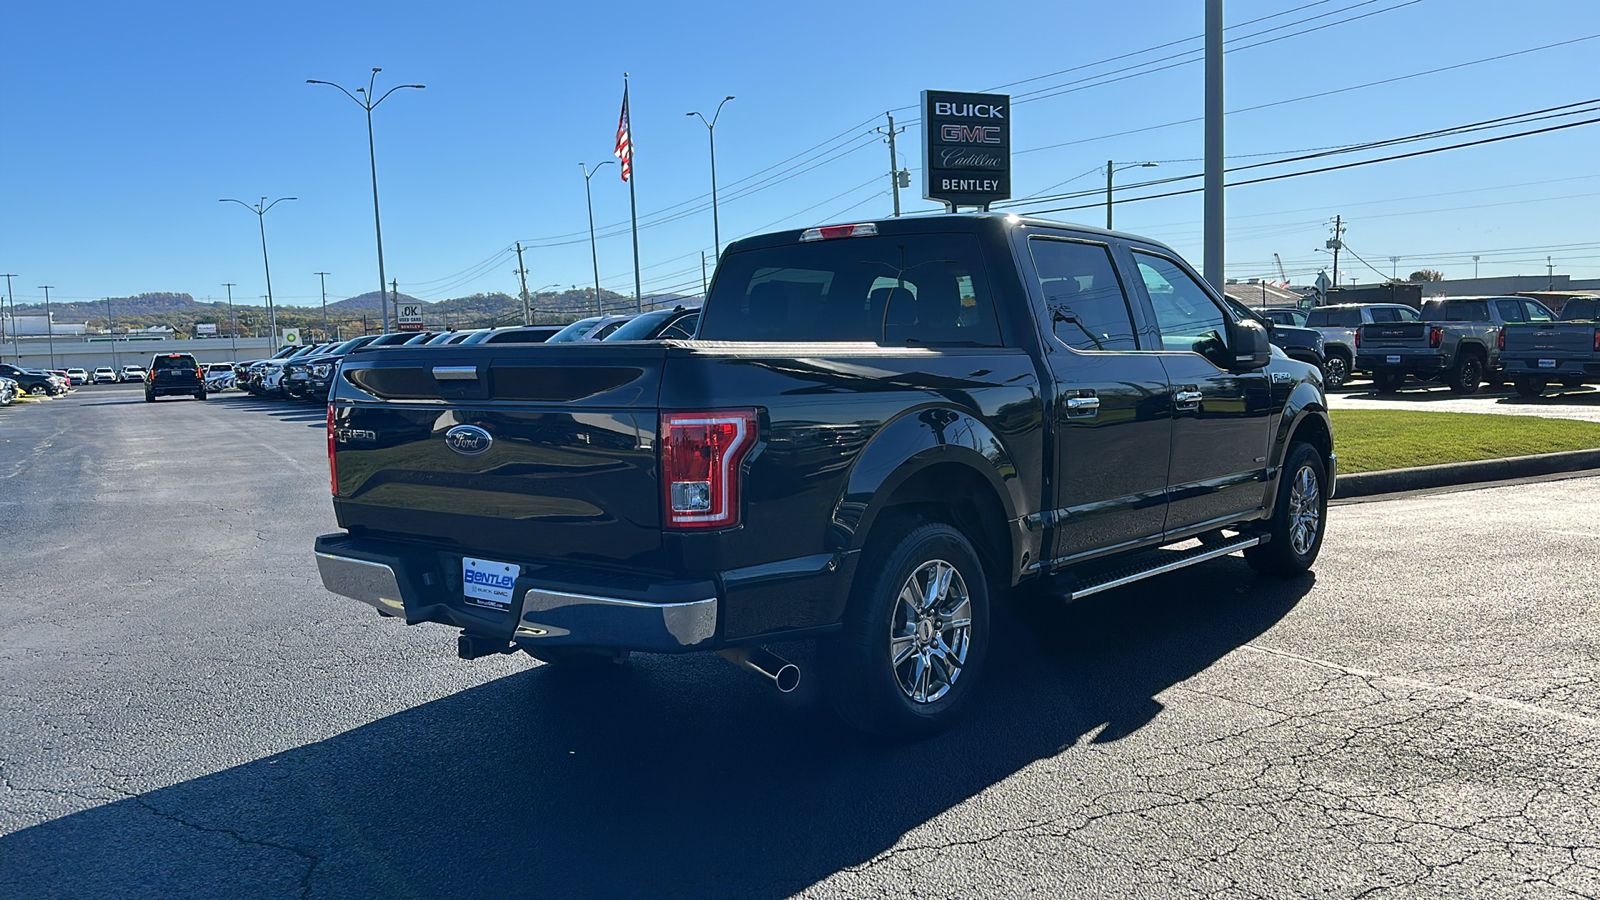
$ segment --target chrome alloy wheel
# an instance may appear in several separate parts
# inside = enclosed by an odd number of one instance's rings
[[[1320,489],[1317,477],[1311,466],[1303,464],[1295,474],[1290,488],[1288,517],[1290,542],[1295,552],[1302,556],[1308,554],[1316,542],[1321,515]]]
[[[926,562],[911,573],[900,591],[892,622],[889,651],[896,679],[903,693],[916,704],[933,703],[947,694],[961,674],[969,653],[972,628],[972,608],[967,587],[960,573],[948,562],[936,559]]]

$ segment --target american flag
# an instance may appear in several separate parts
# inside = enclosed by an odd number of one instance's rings
[[[629,117],[628,89],[625,85],[624,94],[617,132],[616,145],[614,154],[620,161],[621,177],[624,182],[628,181],[631,175],[632,153],[631,128]]]

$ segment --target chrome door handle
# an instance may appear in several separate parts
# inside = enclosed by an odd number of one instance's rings
[[[1068,397],[1066,404],[1069,418],[1089,418],[1097,415],[1100,402],[1099,397],[1089,396]]]
[[[434,378],[439,381],[452,380],[478,380],[477,366],[434,366],[431,371]]]
[[[1179,410],[1198,410],[1203,394],[1197,390],[1180,390],[1174,394],[1175,408]]]

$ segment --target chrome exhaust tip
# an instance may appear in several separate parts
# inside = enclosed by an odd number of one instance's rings
[[[771,681],[781,693],[789,693],[794,691],[800,683],[801,673],[798,666],[761,647],[738,647],[717,651],[720,655],[733,663],[765,677]]]

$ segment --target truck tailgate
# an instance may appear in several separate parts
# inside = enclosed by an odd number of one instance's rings
[[[1397,348],[1429,348],[1429,323],[1415,322],[1391,322],[1361,325],[1359,331],[1359,347],[1364,352],[1380,349]]]
[[[1504,352],[1548,352],[1562,355],[1589,354],[1594,351],[1597,325],[1591,324],[1540,323],[1536,324],[1506,326],[1504,330]]]
[[[661,543],[656,447],[660,374],[666,351],[659,346],[578,344],[407,348],[355,352],[345,359],[332,391],[332,451],[335,455],[336,509],[342,527],[465,548],[517,560],[648,564]]]

